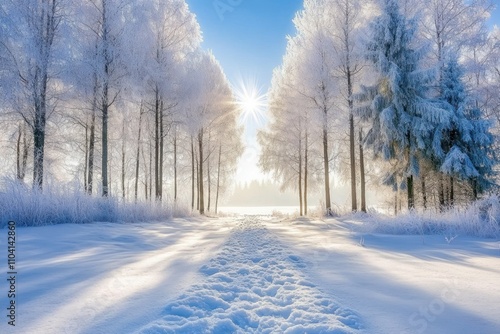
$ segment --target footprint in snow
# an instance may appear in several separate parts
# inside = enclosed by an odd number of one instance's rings
[[[219,255],[200,268],[200,272],[205,275],[204,281],[193,286],[166,306],[161,318],[142,329],[140,333],[314,333],[356,333],[361,327],[359,317],[353,312],[341,307],[333,300],[325,296],[306,276],[302,269],[307,266],[302,259],[295,255],[288,255],[284,246],[260,223],[249,218],[240,223],[234,230]]]

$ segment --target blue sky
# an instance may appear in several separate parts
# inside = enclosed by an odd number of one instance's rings
[[[251,77],[265,90],[269,87],[273,69],[280,64],[286,48],[286,35],[295,33],[292,20],[296,12],[302,8],[302,0],[271,1],[267,0],[187,0],[192,12],[196,14],[203,33],[204,41],[202,47],[211,49],[221,64],[229,80],[234,84],[242,77],[246,78]]]
[[[257,86],[261,94],[265,94],[270,86],[273,69],[280,65],[286,49],[286,35],[294,35],[295,29],[292,21],[296,12],[302,8],[303,0],[187,0],[191,10],[195,14],[203,32],[203,48],[212,50],[233,86],[238,87],[242,81],[245,86]],[[243,138],[245,149],[238,166],[236,177],[237,182],[246,183],[256,179],[261,179],[265,177],[257,165],[260,153],[260,147],[257,142],[257,131],[264,125],[266,121],[256,121],[251,117],[244,121],[245,128]]]
[[[234,84],[242,77],[255,79],[262,89],[267,90],[270,84],[273,69],[280,64],[286,47],[286,35],[293,35],[295,30],[292,21],[296,12],[302,8],[302,0],[187,0],[191,10],[196,16],[203,32],[203,47],[212,50],[222,66],[229,80]],[[496,8],[490,21],[491,25],[495,24],[500,25],[500,9]],[[500,0],[493,0],[497,7],[500,7]]]

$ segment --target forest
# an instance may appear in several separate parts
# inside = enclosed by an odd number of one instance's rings
[[[421,209],[436,209],[440,211],[477,200],[481,195],[498,192],[498,162],[497,157],[500,114],[500,31],[498,26],[491,27],[486,24],[494,4],[483,0],[375,1],[335,0],[329,1],[305,0],[304,9],[295,16],[296,35],[288,37],[288,45],[281,66],[275,69],[269,96],[270,126],[260,133],[259,140],[263,148],[260,164],[264,170],[272,173],[284,189],[295,189],[298,193],[301,214],[307,214],[309,193],[320,190],[324,195],[323,206],[327,214],[332,210],[331,185],[350,183],[352,211],[367,211],[366,189],[378,192],[378,198],[391,202],[396,214],[406,207],[410,210]]]
[[[185,0],[45,0],[7,0],[0,5],[0,100],[2,206],[11,213],[33,201],[31,196],[39,195],[35,207],[41,208],[53,202],[86,203],[68,208],[75,220],[116,219],[82,214],[91,210],[110,211],[128,203],[132,212],[194,212],[217,212],[221,197],[231,192],[238,160],[243,151],[241,112],[234,90],[213,53],[202,48],[202,29]],[[351,0],[306,0],[293,21],[296,33],[289,37],[282,64],[275,69],[268,95],[267,125],[260,130],[258,138],[262,151],[258,164],[282,190],[291,189],[296,192],[301,215],[307,215],[310,194],[321,194],[325,214],[332,214],[331,186],[350,184],[350,211],[364,211],[378,204],[366,202],[366,191],[380,192],[379,199],[391,202],[395,212],[418,209],[434,209],[442,211],[454,206],[467,204],[485,195],[498,192],[498,161],[495,154],[500,117],[500,29],[487,23],[495,4],[488,0],[365,1]],[[68,219],[46,216],[38,219]]]
[[[220,65],[211,52],[201,49],[202,32],[195,17],[184,0],[149,1],[99,0],[79,1],[61,0],[39,1],[3,1],[0,10],[0,85],[2,92],[1,122],[2,132],[2,176],[33,188],[34,192],[56,193],[61,191],[107,197],[124,202],[168,203],[174,207],[180,198],[192,209],[200,212],[217,210],[219,196],[228,189],[229,182],[242,149],[238,111],[230,85]]]

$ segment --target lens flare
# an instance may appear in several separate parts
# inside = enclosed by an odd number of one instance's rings
[[[263,93],[261,88],[259,88],[257,82],[254,80],[240,80],[238,85],[235,89],[236,101],[238,107],[241,113],[241,121],[246,124],[251,121],[255,122],[257,124],[263,123],[265,119],[265,111],[267,107],[267,94]]]

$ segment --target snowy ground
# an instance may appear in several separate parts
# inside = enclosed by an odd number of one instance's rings
[[[413,236],[363,235],[351,231],[352,222],[335,220],[319,221],[304,219],[287,220],[268,217],[247,216],[234,218],[174,220],[170,222],[126,225],[114,224],[64,225],[33,228],[18,228],[17,258],[18,265],[16,329],[9,327],[5,316],[0,324],[0,333],[281,333],[500,333],[500,244],[498,240],[458,237],[449,244],[443,236]],[[7,280],[1,279],[0,292],[2,309],[7,308]],[[5,249],[7,230],[0,230],[0,249]]]

